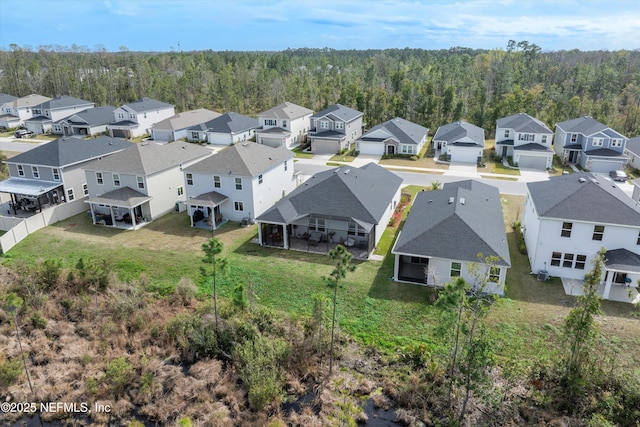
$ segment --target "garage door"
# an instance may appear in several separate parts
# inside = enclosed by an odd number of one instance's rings
[[[592,160],[590,164],[589,171],[593,172],[602,173],[607,173],[613,170],[617,170],[624,169],[622,162]]]
[[[451,162],[462,163],[471,163],[475,164],[478,160],[478,149],[476,148],[466,149],[458,147],[450,147],[449,152],[451,156]]]
[[[382,143],[362,142],[358,142],[358,149],[361,154],[379,155],[383,154],[384,147]]]
[[[113,129],[111,130],[113,137],[128,139],[128,133],[126,130],[118,129]]]
[[[282,139],[280,138],[272,138],[262,137],[261,136],[260,141],[263,145],[265,145],[276,148],[282,146]]]
[[[525,156],[521,155],[519,158],[518,166],[524,168],[528,168],[539,169],[543,170],[546,169],[546,157],[530,156]]]
[[[329,154],[336,154],[338,151],[338,143],[333,141],[320,140],[316,140],[312,142],[313,146],[313,152],[316,154],[320,154],[324,155]]]
[[[152,130],[152,137],[154,140],[163,141],[167,141],[171,140],[171,135],[173,133],[169,130]]]

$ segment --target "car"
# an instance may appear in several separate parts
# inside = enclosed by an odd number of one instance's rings
[[[626,182],[628,178],[627,173],[626,175],[625,171],[619,170],[611,170],[609,174],[611,178],[615,181]]]
[[[33,132],[29,130],[25,129],[20,129],[14,132],[15,139],[16,138],[25,138],[33,136]]]

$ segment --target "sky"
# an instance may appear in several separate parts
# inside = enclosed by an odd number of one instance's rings
[[[399,48],[446,49],[457,46],[481,49],[505,49],[509,40],[534,42],[545,51],[578,49],[583,50],[631,50],[640,48],[640,0],[555,0],[484,0],[434,1],[338,0],[282,0],[278,1],[208,0],[0,0],[0,49],[9,49],[12,44],[35,50],[41,47],[78,47],[88,50],[118,51],[125,47],[132,51],[187,51],[200,50],[277,51],[293,48],[374,49]]]

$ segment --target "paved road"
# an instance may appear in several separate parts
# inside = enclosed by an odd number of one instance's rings
[[[50,141],[41,141],[32,139],[28,139],[29,142],[18,142],[15,138],[9,137],[0,137],[0,151],[24,152],[34,148],[40,145]]]

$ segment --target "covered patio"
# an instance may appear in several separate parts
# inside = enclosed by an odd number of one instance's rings
[[[191,225],[193,227],[207,229],[217,229],[227,221],[222,215],[220,206],[228,200],[228,197],[215,191],[202,194],[187,201],[187,211],[189,214]]]
[[[26,217],[30,216],[34,213],[40,212],[45,208],[65,201],[63,185],[59,182],[11,177],[8,179],[0,182],[0,192],[10,194],[10,201],[6,204],[1,205],[3,209],[2,214],[5,214],[20,217]]]
[[[90,204],[93,224],[100,225],[129,230],[134,230],[145,225],[151,221],[150,216],[149,202],[152,198],[141,193],[129,187],[123,187],[123,188],[109,192],[97,197],[91,198],[85,202]]]

